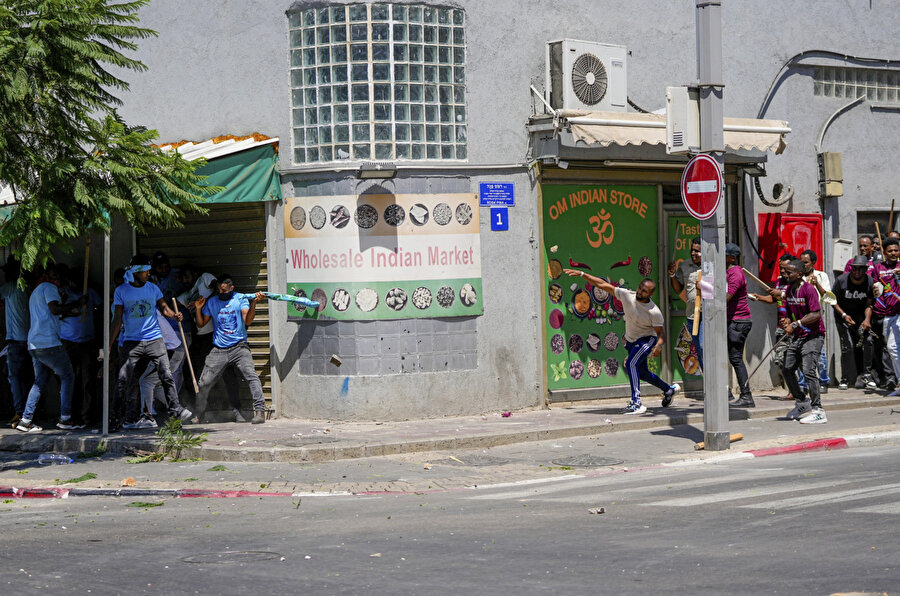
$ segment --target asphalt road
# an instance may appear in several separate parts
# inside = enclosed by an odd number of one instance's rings
[[[6,538],[0,551],[0,585],[3,593],[182,594],[292,593],[297,594],[619,594],[664,592],[683,594],[829,594],[839,592],[898,592],[900,588],[899,517],[900,472],[896,469],[900,446],[804,454],[573,478],[542,478],[484,488],[386,496],[342,496],[259,499],[72,498],[60,500],[19,500],[0,504],[0,528]]]

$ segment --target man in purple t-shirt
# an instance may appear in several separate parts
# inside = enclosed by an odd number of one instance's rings
[[[900,386],[895,385],[900,378],[900,361],[898,361],[898,344],[900,344],[900,285],[897,272],[900,267],[900,241],[889,237],[884,240],[883,247],[884,261],[877,263],[869,273],[876,283],[873,284],[873,292],[876,299],[872,309],[873,319],[881,317],[881,325],[872,329],[876,331],[875,352],[883,345],[882,353],[884,373],[888,387],[891,391],[890,396],[900,396]]]
[[[864,256],[867,260],[867,272],[871,271],[874,265],[873,256],[874,246],[873,237],[867,234],[859,235],[858,246],[859,252],[857,256],[851,257],[847,262],[844,269],[844,273],[850,273],[853,265],[852,264],[855,259],[859,256]]]
[[[749,377],[743,357],[745,343],[752,326],[751,315],[748,302],[747,283],[742,268],[738,263],[741,253],[740,249],[736,244],[728,243],[725,248],[727,289],[726,301],[727,326],[727,345],[729,360],[736,374],[740,392],[738,398],[732,405],[736,407],[754,408],[755,404],[749,385]]]
[[[789,285],[784,292],[784,300],[786,315],[780,322],[783,329],[791,337],[785,353],[783,368],[783,377],[796,401],[795,407],[788,413],[787,418],[797,420],[804,424],[820,424],[828,421],[821,403],[818,370],[818,362],[824,340],[825,327],[822,318],[818,292],[813,285],[803,282],[804,264],[798,259],[788,264],[786,268]],[[809,397],[804,399],[804,395],[800,388],[795,372],[800,367],[808,383]]]

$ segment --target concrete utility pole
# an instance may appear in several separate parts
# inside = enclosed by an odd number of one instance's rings
[[[726,272],[724,256],[725,205],[721,200],[714,216],[702,222],[701,232],[702,268],[702,280],[713,282],[714,291],[711,299],[704,296],[702,302],[704,333],[704,366],[703,375],[704,397],[704,438],[707,450],[727,450],[730,444],[727,390],[728,379],[726,299]],[[723,90],[722,67],[721,0],[696,0],[697,68],[700,98],[700,150],[714,158],[724,176]]]

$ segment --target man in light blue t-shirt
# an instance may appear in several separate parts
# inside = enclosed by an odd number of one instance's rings
[[[197,416],[201,416],[206,407],[209,391],[225,368],[231,366],[237,368],[249,385],[253,402],[254,415],[251,422],[257,424],[265,422],[265,403],[260,381],[253,364],[252,356],[247,340],[247,328],[255,318],[256,303],[265,296],[259,291],[249,301],[247,295],[234,293],[234,285],[230,275],[222,274],[217,277],[217,293],[208,299],[201,297],[196,301],[195,320],[199,328],[212,321],[213,327],[213,346],[206,359],[199,383],[199,391],[196,401]]]
[[[171,373],[165,344],[156,314],[157,308],[165,316],[181,321],[182,315],[173,311],[166,302],[159,288],[148,281],[150,269],[150,258],[144,255],[135,255],[126,271],[124,283],[115,289],[113,303],[115,309],[110,341],[114,342],[121,329],[124,339],[120,352],[121,366],[117,380],[114,404],[111,413],[111,428],[140,429],[155,428],[155,422],[140,414],[138,394],[136,390],[139,379],[148,366],[154,366],[163,386],[167,409],[170,417],[179,417],[185,421],[192,417],[192,413],[180,405],[175,383]]]
[[[18,287],[18,279],[21,273],[19,262],[11,255],[3,269],[6,281],[0,288],[0,294],[5,312],[7,348],[7,357],[8,379],[10,384],[15,416],[10,422],[13,428],[17,425],[24,411],[28,389],[26,373],[32,366],[27,344],[27,338],[30,325],[28,306],[28,294]]]
[[[38,402],[49,381],[51,371],[60,377],[60,416],[57,428],[68,430],[80,428],[71,418],[71,406],[74,383],[74,373],[67,354],[60,340],[60,327],[59,316],[66,314],[70,308],[63,305],[58,286],[60,282],[56,265],[51,263],[29,300],[30,326],[27,340],[28,348],[33,364],[35,380],[29,393],[23,414],[16,428],[23,432],[36,432],[43,429],[33,423],[33,416]],[[83,299],[78,302],[79,306],[85,303]]]

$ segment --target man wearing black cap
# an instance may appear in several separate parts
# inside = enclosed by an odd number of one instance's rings
[[[841,377],[838,389],[845,390],[849,388],[849,383],[857,384],[858,380],[859,365],[861,362],[863,375],[860,381],[869,389],[877,388],[871,373],[874,344],[874,337],[870,331],[870,320],[874,299],[872,278],[867,275],[870,262],[866,256],[858,255],[850,262],[850,272],[843,274],[836,279],[832,289],[838,302],[833,305],[841,347]]]
[[[738,262],[741,253],[740,249],[736,244],[728,243],[725,250],[727,290],[726,298],[727,302],[726,308],[728,329],[727,334],[727,344],[729,360],[736,374],[740,392],[739,397],[732,405],[736,407],[743,407],[751,408],[756,407],[749,386],[749,378],[743,356],[745,343],[752,326],[751,315],[748,302],[747,283],[742,269]]]

